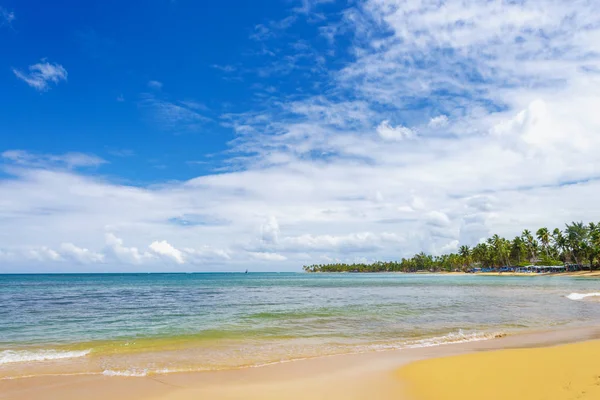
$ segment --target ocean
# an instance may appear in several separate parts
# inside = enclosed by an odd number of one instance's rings
[[[41,375],[99,374],[113,376],[140,376],[177,372],[244,368],[328,355],[442,345],[448,343],[490,339],[498,335],[530,330],[597,324],[600,320],[600,304],[587,294],[599,292],[600,280],[568,277],[499,277],[468,275],[241,273],[200,273],[196,274],[94,274],[0,275],[0,380]]]

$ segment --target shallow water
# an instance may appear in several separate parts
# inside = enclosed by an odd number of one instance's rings
[[[323,355],[434,345],[452,342],[487,339],[498,333],[551,327],[593,324],[600,321],[600,306],[589,297],[570,296],[582,301],[569,300],[569,295],[599,292],[600,280],[585,278],[551,277],[508,277],[388,274],[300,274],[278,273],[222,274],[201,274],[21,275],[0,275],[0,378],[47,374],[103,373],[107,375],[142,375],[175,371],[204,370],[245,367]]]

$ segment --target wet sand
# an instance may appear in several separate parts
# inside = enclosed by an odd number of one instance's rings
[[[592,327],[521,334],[491,340],[423,348],[408,349],[370,353],[324,357],[278,364],[255,368],[209,372],[169,374],[136,378],[130,377],[110,377],[98,375],[78,376],[47,376],[0,381],[0,399],[23,400],[73,400],[77,399],[102,400],[134,400],[143,399],[158,400],[229,399],[399,399],[412,400],[414,392],[411,379],[403,379],[398,369],[415,361],[502,349],[532,348],[600,339],[600,328]],[[442,368],[441,374],[450,375]]]

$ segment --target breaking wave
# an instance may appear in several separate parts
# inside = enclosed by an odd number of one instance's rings
[[[20,350],[16,351],[12,350],[0,351],[0,365],[9,363],[32,362],[66,359],[83,357],[89,354],[91,350],[71,351],[45,350],[30,351],[28,350]]]
[[[419,348],[432,347],[444,345],[481,341],[499,338],[506,336],[506,334],[502,332],[465,332],[461,330],[456,332],[452,332],[442,336],[411,340],[399,343],[371,345],[368,348],[377,351]]]
[[[582,300],[589,297],[595,297],[600,296],[600,293],[596,292],[594,293],[588,293],[584,294],[580,293],[572,293],[566,296],[568,299],[577,301]]]

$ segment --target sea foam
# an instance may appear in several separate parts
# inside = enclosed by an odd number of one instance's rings
[[[47,350],[38,350],[34,351],[24,350],[20,350],[16,351],[12,350],[0,351],[0,365],[9,363],[30,362],[34,362],[54,360],[83,357],[90,353],[91,350],[69,351]]]
[[[136,369],[132,370],[104,370],[102,374],[105,376],[112,376],[133,377],[144,377],[148,375],[148,370],[146,369]]]
[[[410,348],[431,347],[449,344],[453,344],[471,342],[488,340],[506,336],[506,334],[502,332],[465,332],[460,330],[457,332],[452,332],[442,336],[422,339],[412,341],[405,344],[405,348]]]
[[[165,374],[177,372],[191,372],[195,370],[191,369],[180,369],[182,370],[174,369],[160,369],[152,370],[137,368],[122,370],[113,370],[109,369],[102,372],[102,375],[106,376],[119,377],[145,377],[149,375]],[[202,369],[198,369],[199,372]]]
[[[584,293],[586,294],[578,293],[572,293],[566,296],[568,299],[573,300],[582,300],[589,297],[593,297],[600,296],[600,293],[596,292],[594,293]]]
[[[453,344],[482,341],[500,338],[506,336],[506,333],[502,332],[465,332],[461,329],[456,332],[451,332],[446,335],[405,341],[398,343],[393,343],[370,345],[360,348],[364,351],[377,351],[396,350],[431,347]]]

